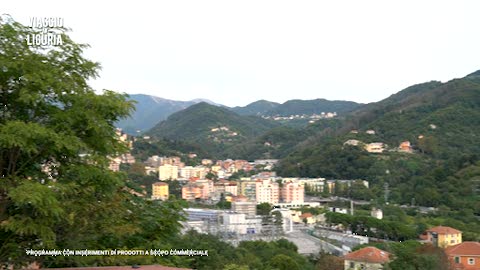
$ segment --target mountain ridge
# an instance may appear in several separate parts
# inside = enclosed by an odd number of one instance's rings
[[[233,145],[246,142],[264,133],[270,129],[280,125],[273,121],[267,120],[254,116],[243,116],[235,113],[226,108],[215,106],[202,102],[172,114],[165,120],[159,123],[146,133],[154,137],[188,141],[202,145],[206,149],[211,152],[217,151],[220,156],[224,156],[226,150]]]
[[[129,99],[136,102],[136,108],[130,117],[121,120],[116,123],[117,127],[121,128],[126,132],[133,135],[145,132],[152,128],[158,123],[164,120],[173,113],[183,110],[195,104],[203,102],[220,107],[228,109],[240,115],[253,115],[262,116],[260,115],[270,116],[278,114],[271,111],[277,110],[285,115],[306,114],[310,115],[324,111],[329,113],[335,106],[341,107],[338,112],[342,113],[357,107],[358,103],[346,101],[329,101],[324,99],[306,100],[294,100],[293,103],[288,101],[282,104],[265,100],[259,100],[242,107],[241,106],[231,107],[216,103],[207,99],[199,98],[188,101],[180,101],[144,94],[130,94]],[[320,101],[321,104],[316,104]]]
[[[337,100],[329,100],[321,98],[308,100],[296,99],[289,100],[283,103],[278,103],[265,100],[259,100],[242,107],[238,106],[230,109],[242,115],[279,116],[302,115],[310,115],[331,112],[335,112],[339,114],[344,114],[353,110],[363,105],[363,104],[351,101]]]

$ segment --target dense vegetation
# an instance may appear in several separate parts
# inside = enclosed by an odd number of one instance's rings
[[[147,139],[137,138],[133,143],[132,155],[142,161],[148,160],[146,159],[154,155],[165,156],[179,156],[185,161],[189,160],[187,153],[195,153],[203,158],[210,158],[211,154],[205,151],[201,145],[197,143],[187,141],[162,138],[155,138]]]
[[[217,237],[209,235],[203,235],[192,231],[178,239],[175,245],[176,248],[201,249],[205,249],[209,250],[209,257],[193,257],[175,264],[182,267],[188,267],[200,269],[247,269],[296,270],[294,269],[303,270],[314,269],[314,265],[304,257],[297,253],[297,247],[292,243],[283,239],[272,242],[256,241],[250,241],[242,242],[236,248],[219,240]],[[173,257],[165,257],[170,260]]]

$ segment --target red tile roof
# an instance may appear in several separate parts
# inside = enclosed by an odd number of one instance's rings
[[[304,213],[299,217],[302,218],[308,218],[313,216],[311,213],[307,212],[308,213]]]
[[[180,268],[172,267],[157,265],[140,265],[135,267],[131,266],[114,266],[92,267],[84,267],[62,268],[44,268],[44,270],[128,270],[180,270],[192,270],[189,268]]]
[[[480,243],[478,242],[468,242],[468,241],[456,245],[447,247],[445,251],[448,255],[461,255],[476,256],[480,256]]]
[[[152,185],[156,186],[168,186],[168,184],[164,182],[157,182]]]
[[[418,237],[422,240],[428,240],[428,235],[426,234],[422,234]]]
[[[440,234],[458,234],[462,232],[460,231],[450,227],[444,226],[438,226],[427,230],[427,232],[434,232]]]
[[[385,263],[389,261],[390,253],[384,251],[374,247],[367,247],[363,248],[345,255],[345,260],[349,260],[362,262],[373,263]]]

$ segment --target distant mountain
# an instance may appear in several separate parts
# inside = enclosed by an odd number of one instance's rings
[[[188,102],[193,102],[195,104],[203,102],[207,103],[211,105],[222,107],[226,107],[227,106],[217,103],[216,103],[208,99],[200,98],[196,98],[198,99],[194,99]]]
[[[281,104],[273,102],[272,102],[265,100],[258,100],[243,107],[239,107],[239,106],[231,108],[231,110],[241,115],[266,115],[269,111],[274,109],[275,108]]]
[[[129,118],[123,119],[117,122],[117,127],[121,128],[126,132],[130,134],[137,134],[137,131],[144,132],[150,129],[173,113],[177,112],[195,104],[203,102],[220,107],[227,108],[240,115],[264,115],[268,116],[279,115],[311,114],[325,112],[336,112],[340,114],[350,111],[361,105],[354,102],[342,101],[330,101],[322,99],[312,100],[292,100],[281,104],[264,100],[260,100],[243,107],[237,107],[229,108],[225,106],[206,99],[195,99],[188,101],[177,101],[144,94],[131,94],[130,99],[136,101],[136,109]]]
[[[131,117],[121,120],[117,123],[117,127],[121,128],[126,132],[130,134],[136,134],[138,130],[141,132],[148,130],[173,113],[184,109],[194,104],[202,102],[207,102],[212,104],[216,104],[211,101],[202,99],[196,99],[189,101],[176,101],[148,95],[140,94],[130,95],[130,99],[138,102],[135,104],[136,110],[132,113]]]
[[[226,154],[226,149],[237,144],[244,143],[254,138],[279,125],[273,121],[266,120],[255,116],[241,116],[225,108],[220,107],[201,102],[171,115],[165,120],[161,122],[146,133],[154,137],[181,140],[196,143],[203,146],[207,151],[214,152],[219,156]]]
[[[361,106],[362,104],[349,101],[332,101],[324,99],[304,100],[299,100],[289,100],[282,104],[277,103],[264,100],[260,100],[252,103],[244,107],[234,107],[232,110],[242,115],[250,115],[281,116],[300,115],[307,114],[305,115],[319,114],[323,112],[336,112],[340,115],[351,111]]]

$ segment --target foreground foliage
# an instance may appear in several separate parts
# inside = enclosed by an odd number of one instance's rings
[[[104,264],[108,258],[100,261],[83,257],[35,257],[26,255],[26,249],[100,249],[116,247],[139,247],[167,239],[179,231],[180,208],[173,202],[160,205],[135,199],[125,188],[126,176],[107,170],[109,159],[128,149],[116,139],[114,123],[132,111],[134,105],[126,100],[126,96],[105,90],[102,94],[97,94],[87,85],[87,80],[96,76],[100,65],[81,57],[85,45],[74,43],[65,33],[65,29],[55,29],[63,38],[63,45],[55,47],[29,47],[26,42],[26,36],[36,32],[31,28],[25,27],[6,16],[0,18],[0,155],[0,263],[16,267],[35,261],[48,266],[63,266],[96,263]]]

